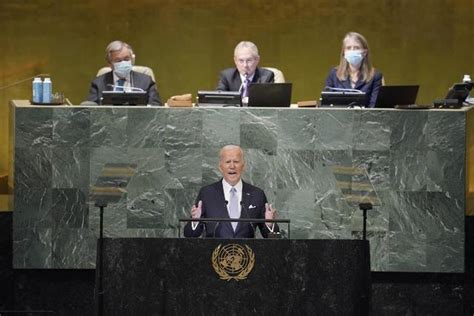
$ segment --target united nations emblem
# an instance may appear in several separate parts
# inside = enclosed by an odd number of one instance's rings
[[[250,247],[246,245],[244,247],[238,244],[230,244],[223,246],[220,243],[214,250],[212,254],[212,265],[216,273],[219,275],[220,279],[228,281],[232,279],[237,281],[246,279],[248,275],[254,267],[255,259],[254,253]]]

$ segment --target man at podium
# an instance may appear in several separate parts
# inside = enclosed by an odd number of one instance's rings
[[[241,218],[264,219],[272,220],[276,218],[276,210],[267,201],[264,191],[259,188],[242,181],[241,176],[245,166],[244,155],[243,151],[238,145],[226,145],[220,151],[220,158],[219,169],[223,176],[222,180],[201,188],[197,197],[196,204],[192,206],[191,215],[192,219],[207,218],[220,218],[224,219]],[[266,239],[270,234],[278,231],[278,225],[272,223],[224,222],[214,222],[197,221],[187,223],[184,229],[184,237],[200,237],[204,232],[206,237],[227,238],[254,238],[257,225],[262,235]]]

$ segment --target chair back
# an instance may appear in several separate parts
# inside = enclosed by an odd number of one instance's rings
[[[283,74],[282,71],[276,68],[270,67],[261,67],[263,68],[272,71],[274,74],[274,82],[277,83],[285,83],[285,79]]]

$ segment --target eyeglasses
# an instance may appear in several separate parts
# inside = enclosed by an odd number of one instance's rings
[[[237,59],[237,63],[241,65],[249,64],[253,64],[256,60],[255,58],[251,58],[247,59]]]

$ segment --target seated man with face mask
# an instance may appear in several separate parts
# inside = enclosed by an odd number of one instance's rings
[[[142,90],[148,92],[148,104],[153,105],[162,105],[157,89],[156,84],[150,76],[132,70],[135,57],[131,46],[124,42],[120,41],[113,41],[106,47],[106,60],[112,71],[99,76],[92,81],[87,101],[94,102],[100,105],[102,91],[133,91]]]

